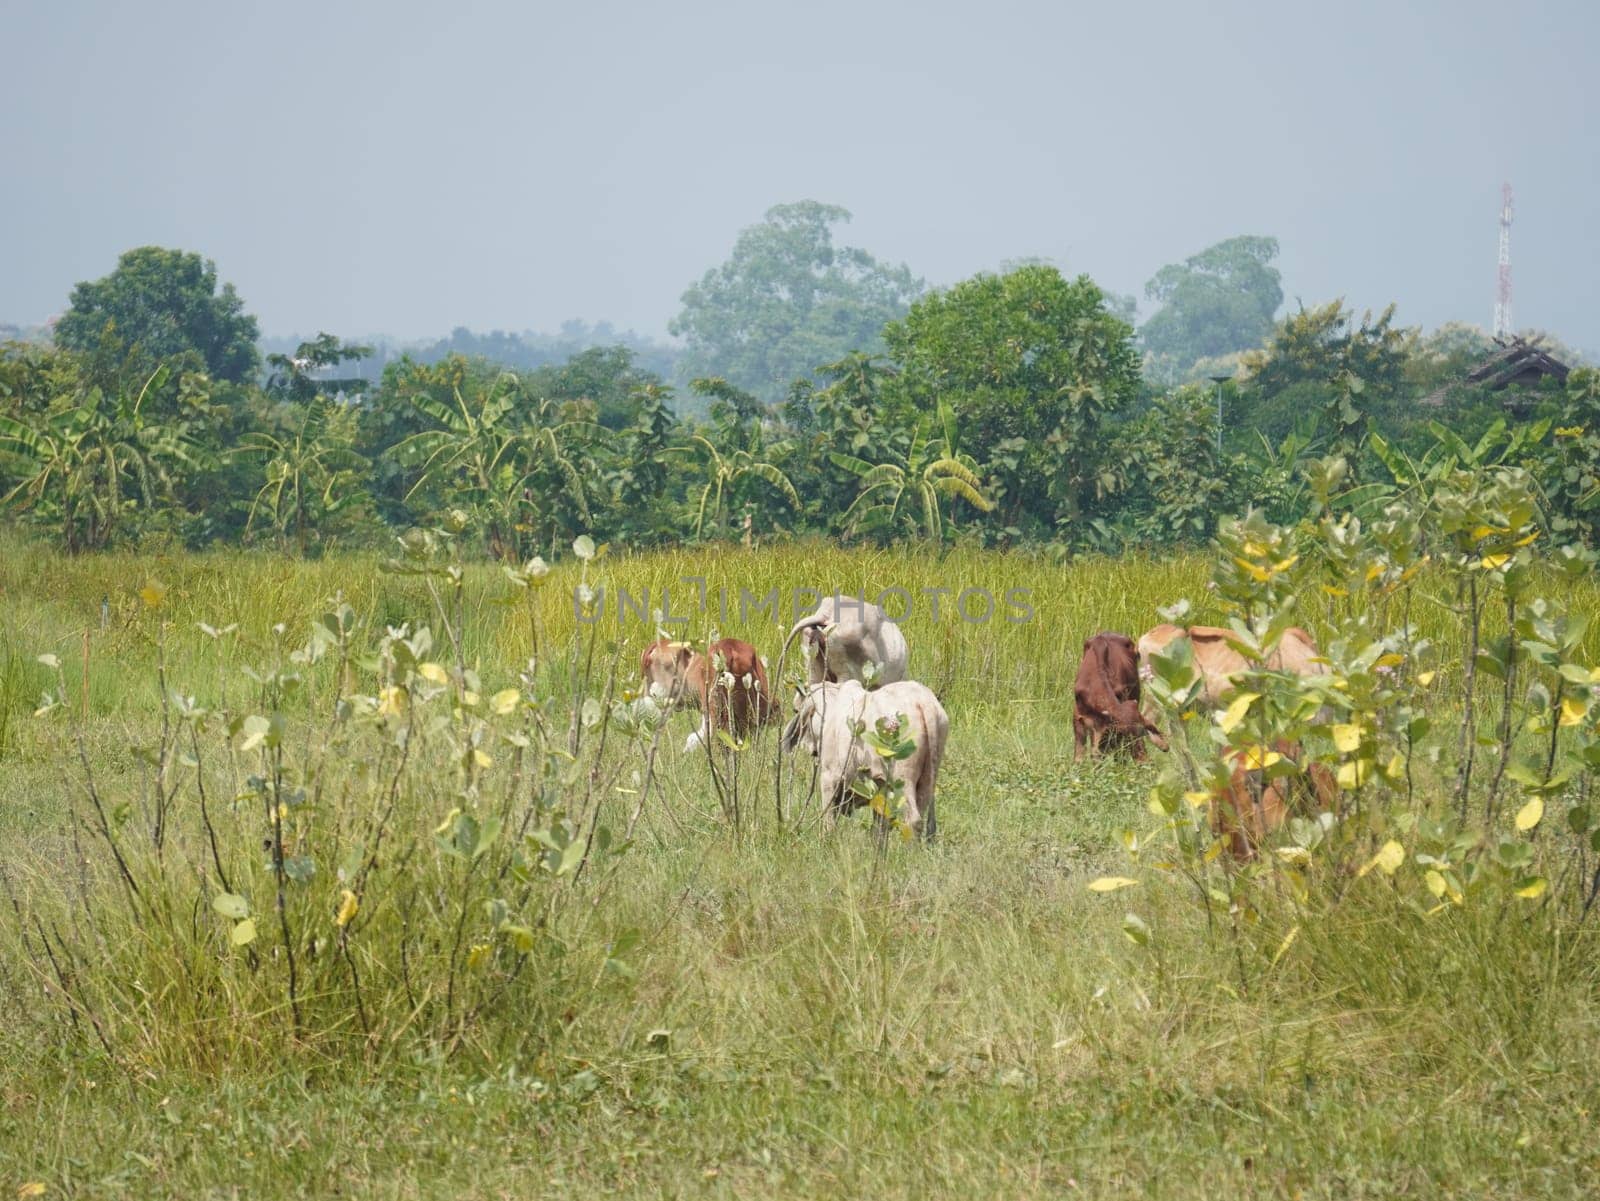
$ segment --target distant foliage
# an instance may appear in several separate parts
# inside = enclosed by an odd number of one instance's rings
[[[1191,377],[1195,363],[1258,347],[1266,340],[1283,297],[1280,274],[1273,264],[1279,249],[1276,238],[1243,235],[1215,244],[1182,263],[1165,266],[1146,284],[1145,297],[1161,305],[1140,330],[1141,341],[1151,357],[1150,372],[1163,383]]]
[[[852,351],[876,349],[884,323],[902,315],[924,286],[906,267],[881,264],[865,250],[834,245],[833,226],[851,219],[848,210],[811,200],[769,208],[762,223],[742,231],[727,262],[707,273],[683,294],[681,310],[668,329],[686,340],[683,369],[687,376],[721,377],[771,403],[779,399],[790,381]]]
[[[1339,301],[1297,310],[1264,330],[1259,345],[1195,359],[1188,374],[1225,378],[1163,388],[1132,329],[1130,302],[1042,261],[1025,261],[922,295],[921,283],[831,239],[843,211],[808,202],[780,207],[742,236],[733,258],[696,286],[686,363],[726,364],[672,386],[636,342],[581,345],[606,329],[568,323],[558,344],[524,335],[460,335],[449,342],[484,353],[380,361],[373,348],[327,333],[273,347],[264,370],[234,381],[208,373],[192,339],[126,343],[119,321],[67,323],[86,344],[0,346],[0,496],[9,512],[75,551],[115,545],[241,543],[315,556],[338,546],[386,547],[414,526],[448,527],[480,552],[515,564],[584,533],[641,546],[726,539],[756,544],[821,535],[843,541],[1039,545],[1052,555],[1206,543],[1222,519],[1253,507],[1288,525],[1310,512],[1306,464],[1338,456],[1353,486],[1374,489],[1438,455],[1448,436],[1464,461],[1529,469],[1549,528],[1591,546],[1599,536],[1600,429],[1593,372],[1575,369],[1569,381],[1498,393],[1462,380],[1487,342],[1473,327],[1445,327],[1425,338],[1397,323],[1394,309],[1356,315]],[[1256,302],[1258,315],[1277,303],[1271,239],[1226,241],[1151,281],[1169,323]],[[238,305],[199,256],[148,249],[129,253],[115,276],[78,290],[90,312],[125,304],[149,316],[178,289],[195,312]],[[512,370],[491,358],[536,344],[538,365]]]

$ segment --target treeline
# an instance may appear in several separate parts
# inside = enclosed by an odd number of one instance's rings
[[[447,337],[406,343],[382,337],[368,340],[369,355],[349,363],[343,374],[376,386],[388,365],[406,359],[425,364],[434,364],[453,355],[489,361],[515,370],[534,370],[544,367],[559,367],[588,350],[622,348],[631,353],[633,365],[668,380],[675,374],[679,354],[675,347],[629,330],[622,332],[606,321],[568,320],[554,333],[494,330],[484,333],[457,326]],[[294,355],[304,343],[300,337],[262,338],[257,345],[264,354]],[[0,327],[0,341],[6,340]]]
[[[1262,346],[1191,361],[1178,380],[1231,355],[1227,383],[1161,381],[1119,298],[1037,262],[932,292],[894,270],[883,287],[869,258],[816,288],[807,316],[834,330],[851,288],[867,287],[894,315],[865,335],[854,326],[833,341],[792,335],[753,355],[749,328],[775,319],[750,288],[736,289],[751,308],[737,331],[704,317],[684,327],[695,361],[719,367],[717,336],[737,349],[741,379],[706,374],[677,389],[626,346],[589,347],[559,362],[519,369],[463,354],[388,362],[374,384],[359,371],[371,350],[325,334],[260,362],[254,321],[200,257],[149,248],[128,253],[110,278],[79,286],[51,344],[13,344],[0,351],[0,492],[16,519],[42,526],[72,552],[150,538],[196,547],[221,540],[315,553],[334,545],[384,545],[407,527],[444,522],[475,535],[489,553],[516,562],[585,534],[635,545],[735,538],[919,539],[1044,546],[1060,552],[1190,543],[1211,537],[1219,516],[1254,507],[1285,523],[1307,508],[1306,468],[1325,456],[1342,456],[1359,480],[1405,477],[1409,458],[1511,459],[1535,469],[1551,526],[1590,541],[1600,470],[1600,377],[1588,369],[1531,391],[1492,393],[1459,382],[1487,343],[1460,328],[1423,339],[1386,313],[1356,316],[1337,301],[1271,321],[1272,295],[1241,309],[1251,329],[1267,322]],[[1200,309],[1227,291],[1190,285],[1210,268],[1193,260],[1163,277],[1164,313],[1186,292]],[[1207,351],[1230,344],[1191,312],[1163,335],[1169,348],[1198,329]],[[727,305],[733,262],[685,296],[690,303]],[[818,212],[798,256],[838,255],[814,239],[833,217]],[[774,399],[764,373],[806,362]],[[798,359],[808,345],[838,357]],[[794,272],[780,291],[797,300]],[[795,235],[792,213],[776,229]],[[1266,248],[1244,247],[1259,265]]]

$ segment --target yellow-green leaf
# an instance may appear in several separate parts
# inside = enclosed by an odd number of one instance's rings
[[[1340,765],[1337,774],[1337,782],[1340,788],[1348,790],[1353,790],[1363,785],[1369,777],[1371,770],[1371,763],[1365,759],[1349,761]]]
[[[1436,898],[1442,898],[1446,891],[1446,881],[1440,872],[1430,868],[1425,874],[1424,881],[1429,892]]]
[[[1507,552],[1483,556],[1481,560],[1481,567],[1486,570],[1494,570],[1499,568],[1509,561],[1510,556]]]
[[[340,904],[334,920],[336,927],[345,927],[356,915],[359,909],[359,901],[355,893],[348,889],[342,891]]]
[[[1332,737],[1336,747],[1342,753],[1351,753],[1359,749],[1362,741],[1362,728],[1359,723],[1335,724],[1331,730]]]
[[[1386,875],[1393,875],[1404,861],[1405,851],[1400,843],[1390,839],[1379,850],[1358,872],[1358,876],[1364,876],[1374,868],[1381,870]]]
[[[1548,889],[1548,880],[1540,875],[1520,881],[1515,891],[1518,897],[1526,899],[1539,899]]]
[[[1431,685],[1437,674],[1436,671],[1430,670],[1417,673],[1416,680],[1421,687],[1427,687]]]
[[[144,605],[152,609],[159,608],[165,599],[167,591],[165,586],[155,583],[149,583],[139,591],[139,596]]]
[[[47,1191],[47,1186],[41,1181],[30,1181],[22,1184],[17,1191],[17,1198],[22,1199],[44,1196]]]
[[[491,699],[490,706],[493,713],[498,716],[505,716],[515,711],[521,695],[517,689],[505,689],[495,694]]]
[[[236,946],[244,946],[254,941],[256,934],[256,924],[254,918],[247,918],[236,923],[231,932],[231,942]]]
[[[1514,818],[1515,828],[1521,833],[1532,829],[1538,825],[1542,818],[1544,810],[1544,803],[1541,798],[1535,797],[1526,803],[1517,813]]]
[[[417,674],[424,679],[439,686],[448,685],[448,674],[440,664],[433,662],[425,662],[417,667]]]
[[[1138,881],[1132,878],[1116,876],[1108,876],[1098,878],[1090,882],[1087,886],[1089,890],[1100,893],[1106,893],[1137,885]]]
[[[1224,713],[1219,716],[1218,724],[1224,733],[1229,733],[1242,722],[1250,707],[1258,698],[1260,694],[1250,693],[1241,693],[1231,702]]]
[[[1585,702],[1574,696],[1567,696],[1562,699],[1561,706],[1560,725],[1564,727],[1577,725],[1581,723],[1587,711],[1587,706]]]

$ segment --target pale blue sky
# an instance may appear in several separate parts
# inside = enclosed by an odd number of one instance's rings
[[[1405,323],[1491,320],[1499,184],[1509,177],[1519,196],[1513,248],[1518,324],[1550,328],[1576,345],[1600,349],[1600,3],[1112,3],[601,3],[151,3],[0,0],[6,67],[0,74],[0,321],[34,322],[60,310],[74,281],[106,274],[120,251],[147,242],[196,250],[215,259],[269,332],[443,334],[452,327],[549,329],[575,316],[661,334],[683,291],[772,203],[813,197],[854,211],[847,239],[943,285],[1008,259],[1040,255],[1122,292],[1139,292],[1154,270],[1237,232],[1278,236],[1287,293],[1308,303],[1342,295],[1360,307],[1397,300]]]

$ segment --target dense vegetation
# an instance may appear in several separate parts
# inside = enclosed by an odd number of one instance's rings
[[[1442,438],[1533,469],[1547,519],[1588,539],[1600,448],[1594,432],[1600,381],[1580,369],[1561,387],[1496,395],[1460,382],[1488,342],[1452,327],[1425,338],[1396,324],[1393,311],[1357,316],[1336,301],[1273,319],[1282,297],[1271,238],[1234,238],[1158,273],[1147,292],[1162,307],[1136,332],[1124,304],[1089,280],[1034,262],[928,293],[909,273],[831,238],[845,211],[809,202],[778,207],[741,236],[728,262],[688,289],[675,327],[688,341],[676,386],[628,343],[571,350],[594,331],[574,328],[565,359],[516,340],[457,335],[446,349],[387,362],[375,383],[361,374],[371,350],[326,334],[259,359],[254,318],[200,256],[148,248],[128,252],[107,279],[78,285],[54,338],[0,348],[0,498],[73,552],[131,542],[272,544],[304,555],[339,545],[384,546],[395,533],[457,513],[479,548],[514,562],[583,533],[640,546],[744,535],[765,541],[811,534],[883,542],[905,537],[1102,550],[1204,542],[1221,516],[1255,506],[1284,521],[1307,512],[1301,465],[1326,452],[1344,455],[1357,479],[1386,478],[1399,459],[1423,455]],[[1231,377],[1219,395],[1208,374]]]

